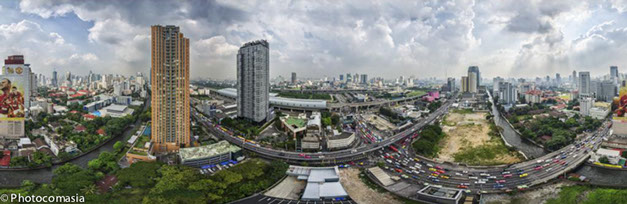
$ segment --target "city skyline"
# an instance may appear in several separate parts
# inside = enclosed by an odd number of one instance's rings
[[[625,203],[627,170],[627,103],[627,20],[627,0],[580,1],[479,1],[473,0],[413,1],[330,1],[274,0],[267,1],[189,0],[178,1],[140,0],[81,1],[12,0],[0,2],[0,44],[3,62],[0,73],[0,202],[173,203],[231,203],[235,204],[316,203],[507,203],[524,201],[531,203]]]
[[[621,56],[625,54],[626,22],[614,20],[627,17],[625,6],[619,3],[601,2],[503,2],[445,2],[404,5],[381,3],[366,3],[357,7],[350,3],[331,4],[315,2],[272,3],[262,6],[260,2],[167,2],[180,11],[161,15],[160,9],[164,7],[148,1],[90,2],[7,1],[0,3],[0,10],[8,17],[0,20],[1,42],[7,45],[0,49],[0,55],[21,54],[27,56],[42,56],[32,61],[33,72],[50,74],[55,67],[59,73],[72,72],[83,76],[90,70],[105,70],[112,73],[132,74],[139,71],[147,73],[150,66],[148,57],[150,32],[147,28],[153,24],[175,24],[188,31],[191,44],[191,76],[219,79],[235,79],[235,56],[239,47],[250,40],[263,39],[274,45],[270,57],[273,67],[269,77],[289,77],[292,71],[303,77],[336,77],[344,73],[366,73],[371,76],[393,78],[401,75],[415,75],[419,78],[433,77],[442,78],[462,75],[468,66],[478,65],[485,74],[482,78],[501,77],[530,77],[569,73],[573,70],[595,73],[607,73],[607,67],[613,65],[624,66]],[[142,8],[142,12],[132,12],[127,8]]]

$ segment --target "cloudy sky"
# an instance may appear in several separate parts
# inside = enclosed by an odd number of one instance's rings
[[[479,65],[483,77],[517,77],[554,76],[557,71],[565,77],[574,70],[591,71],[593,76],[608,74],[610,65],[618,65],[621,72],[627,71],[627,0],[587,1],[560,1],[556,0],[536,1],[505,0],[491,1],[362,1],[238,1],[230,0],[204,1],[143,1],[139,0],[73,1],[26,0],[22,1],[0,1],[0,56],[23,53],[35,72],[49,75],[54,68],[61,72],[84,74],[89,72],[131,74],[139,71],[148,73],[150,65],[150,24],[178,25],[191,42],[191,72],[193,78],[235,79],[235,56],[238,48],[245,42],[260,39],[268,39],[271,49],[271,76],[287,76],[293,71],[304,77],[336,76],[341,73],[364,73],[388,78],[413,75],[419,78],[429,77],[462,76],[470,65]]]

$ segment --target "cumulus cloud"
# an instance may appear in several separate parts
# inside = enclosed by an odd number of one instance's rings
[[[148,0],[70,1],[22,0],[19,5],[21,12],[48,20],[63,17],[74,17],[91,24],[80,47],[90,47],[80,51],[59,33],[45,31],[34,21],[24,21],[0,26],[0,41],[33,42],[32,46],[19,48],[38,55],[45,66],[65,66],[76,69],[87,67],[118,73],[132,74],[138,71],[148,72],[150,64],[150,25],[178,25],[191,42],[191,72],[193,77],[235,78],[235,57],[238,47],[249,41],[266,38],[271,44],[271,76],[288,75],[293,70],[306,77],[335,76],[342,73],[365,73],[371,76],[396,77],[403,75],[415,75],[419,77],[444,76],[442,69],[449,70],[449,76],[462,75],[469,65],[479,65],[485,76],[503,75],[528,76],[538,73],[562,72],[606,62],[619,63],[621,58],[609,52],[624,54],[624,33],[620,24],[599,22],[594,16],[600,12],[605,16],[618,15],[625,11],[625,1],[609,0],[603,2],[538,0],[530,1],[507,0],[501,1],[400,1],[396,2],[380,1],[231,1],[219,0],[161,1],[157,3]],[[5,50],[17,49],[6,45]]]
[[[23,20],[19,22],[8,24],[0,24],[0,41],[4,45],[0,47],[0,56],[5,57],[9,55],[20,54],[25,55],[26,62],[31,64],[34,71],[40,73],[49,73],[48,67],[51,69],[63,66],[76,65],[88,65],[85,63],[95,63],[99,60],[97,56],[91,53],[83,54],[78,54],[75,46],[66,42],[62,36],[54,32],[48,32],[42,29],[41,25],[35,22],[27,20]]]

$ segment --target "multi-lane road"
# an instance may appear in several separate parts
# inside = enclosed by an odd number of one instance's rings
[[[419,185],[439,185],[448,187],[468,189],[474,191],[490,191],[488,192],[516,190],[543,183],[566,173],[588,159],[590,154],[596,149],[601,142],[602,138],[608,134],[609,128],[608,129],[609,122],[606,122],[600,129],[581,140],[565,147],[560,150],[550,153],[540,158],[519,163],[504,167],[489,167],[483,168],[471,167],[467,167],[445,163],[439,163],[427,160],[420,159],[409,153],[403,150],[397,152],[387,148],[377,152],[381,158],[386,161],[385,169],[392,174],[397,175],[412,184]]]
[[[446,163],[439,163],[423,159],[416,161],[416,156],[403,149],[398,152],[391,152],[390,148],[384,148],[393,144],[402,142],[426,125],[435,121],[448,112],[454,100],[448,100],[438,109],[406,130],[387,138],[377,143],[364,145],[353,149],[330,152],[306,153],[284,151],[260,146],[256,143],[245,140],[232,134],[227,130],[212,122],[192,108],[193,117],[215,135],[256,154],[265,158],[281,160],[297,164],[303,163],[316,164],[338,164],[367,158],[371,156],[379,157],[386,162],[388,171],[401,177],[411,183],[418,185],[439,185],[456,188],[462,188],[477,191],[505,191],[540,184],[571,170],[588,159],[591,153],[600,143],[601,138],[607,135],[609,122],[605,123],[600,129],[574,144],[567,146],[562,149],[538,158],[504,167],[470,167]]]
[[[411,127],[378,143],[365,145],[354,149],[330,152],[307,153],[291,152],[279,150],[263,147],[253,143],[248,142],[242,139],[230,134],[226,131],[222,130],[219,125],[214,124],[192,107],[192,115],[210,131],[217,136],[226,140],[247,150],[252,151],[263,157],[288,161],[288,162],[299,163],[303,162],[320,164],[325,163],[332,164],[366,158],[370,153],[401,140],[419,130],[424,126],[434,121],[447,113],[449,108],[452,104],[454,100],[449,100],[438,109],[425,118],[415,124]]]

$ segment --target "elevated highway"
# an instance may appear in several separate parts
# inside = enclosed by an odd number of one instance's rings
[[[294,164],[329,165],[342,164],[347,162],[365,159],[371,156],[380,157],[391,154],[397,154],[393,161],[386,163],[390,174],[404,175],[409,176],[404,181],[418,186],[431,185],[438,185],[455,188],[463,184],[469,190],[477,192],[499,192],[515,190],[521,186],[527,187],[544,183],[568,172],[582,164],[589,158],[592,150],[598,146],[588,144],[593,143],[598,143],[609,131],[607,122],[598,130],[586,138],[574,144],[569,145],[559,150],[535,159],[507,166],[485,167],[468,166],[452,163],[439,163],[413,154],[404,149],[399,152],[391,152],[390,148],[384,148],[402,142],[415,132],[439,119],[448,112],[453,100],[448,100],[438,109],[427,117],[414,124],[413,126],[378,143],[366,145],[353,149],[331,152],[305,153],[283,151],[265,147],[250,143],[219,129],[219,125],[213,124],[193,109],[193,116],[215,135],[256,154],[264,158],[284,161]],[[440,177],[432,178],[429,168],[439,167],[449,178],[445,179]],[[421,157],[419,162],[414,161],[415,157]],[[483,182],[478,181],[483,178]]]

